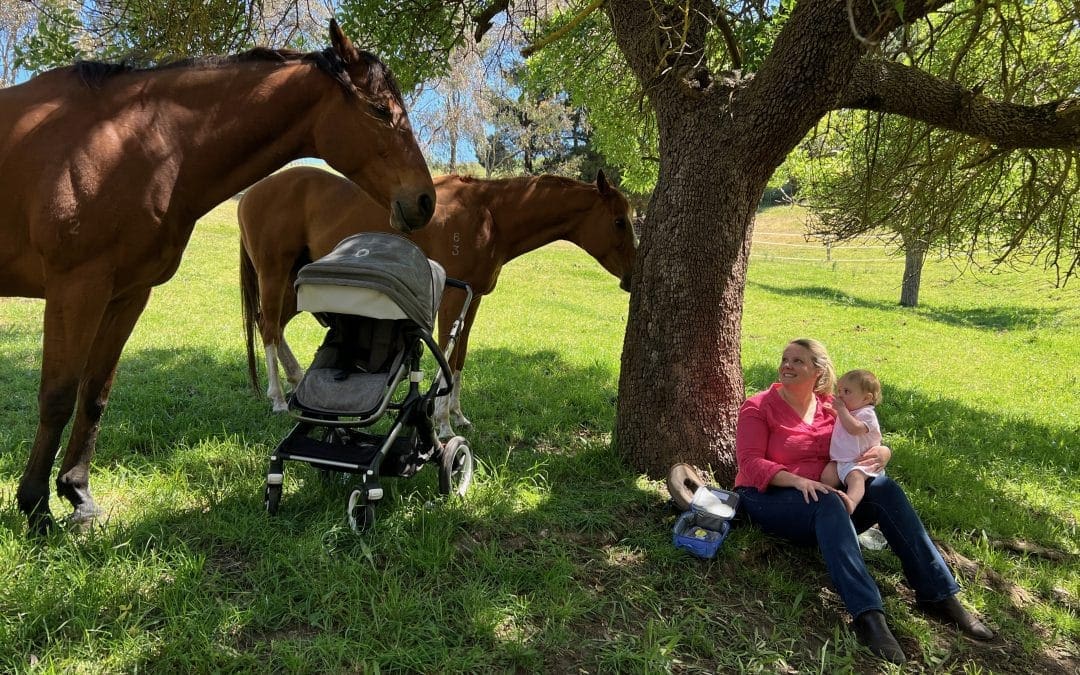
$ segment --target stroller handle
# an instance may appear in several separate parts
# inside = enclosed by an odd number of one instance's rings
[[[464,321],[467,312],[471,304],[474,294],[470,285],[463,281],[446,276],[444,285],[465,291],[466,297],[459,313],[455,320],[451,329],[445,353],[435,344],[433,337],[427,333],[423,337],[425,343],[431,351],[439,366],[443,376],[443,385],[432,395],[437,398],[449,394],[453,388],[453,373],[446,359],[447,355],[451,354]]]
[[[453,388],[453,373],[443,353],[429,332],[423,331],[421,334],[421,339],[429,349],[436,360],[442,374],[442,379],[443,385],[432,395],[435,397],[445,396],[451,392]]]

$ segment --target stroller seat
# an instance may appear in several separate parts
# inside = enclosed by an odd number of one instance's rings
[[[350,373],[334,368],[323,368],[308,371],[294,395],[296,406],[304,411],[318,414],[366,417],[376,414],[388,390],[388,376],[383,373]]]
[[[293,395],[290,406],[293,410],[324,415],[369,418],[379,414],[385,409],[389,395],[400,380],[407,350],[404,336],[408,329],[401,321],[372,319],[329,312],[321,317],[330,328],[311,365]]]

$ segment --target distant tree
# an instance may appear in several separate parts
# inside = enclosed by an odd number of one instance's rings
[[[0,86],[8,86],[15,83],[18,71],[17,58],[17,49],[23,40],[29,37],[36,28],[38,12],[30,3],[4,0],[0,4]]]
[[[33,0],[29,2],[5,2],[33,7],[39,16],[36,32],[24,39],[18,50],[21,66],[33,72],[68,64],[79,58],[125,61],[137,65],[151,65],[181,57],[194,57],[230,53],[259,44],[302,49],[322,45],[330,13],[326,6],[306,0],[100,0],[90,3],[61,0]]]
[[[449,58],[447,71],[443,76],[420,88],[410,96],[412,102],[410,115],[417,136],[429,156],[451,173],[457,172],[462,148],[474,145],[476,138],[483,137],[486,123],[480,102],[486,91],[485,79],[482,75],[481,53],[477,46],[464,44]]]
[[[918,305],[922,269],[928,253],[964,258],[972,265],[1040,262],[1057,270],[1059,284],[1076,274],[1080,260],[1080,154],[1076,148],[1033,149],[956,135],[907,118],[872,112],[834,112],[818,138],[837,151],[824,168],[813,160],[804,162],[801,198],[812,210],[810,234],[837,242],[874,233],[886,236],[906,254],[899,304],[912,307]],[[994,6],[978,2],[969,14],[948,15],[940,24],[918,24],[889,37],[880,45],[883,57],[895,63],[910,63],[947,81],[961,80],[978,84],[966,94],[974,100],[1033,101],[1061,100],[1080,91],[1080,38],[1075,27],[1061,35],[1066,17],[1055,3],[1005,3]],[[977,39],[987,33],[1004,36],[1000,42]]]

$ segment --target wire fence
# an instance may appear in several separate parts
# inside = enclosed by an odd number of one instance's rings
[[[849,241],[839,245],[826,241],[815,243],[807,240],[804,234],[793,232],[766,231],[754,233],[750,259],[788,261],[831,264],[837,263],[874,264],[904,264],[904,258],[902,253],[891,254],[883,242],[873,237],[868,237]],[[785,252],[789,249],[800,249],[808,252],[817,251],[821,256],[803,255],[780,255],[771,251],[774,246]],[[848,251],[858,251],[867,254],[876,253],[885,255],[882,257],[848,257]],[[803,240],[800,244],[789,241],[776,241],[775,238],[798,238]]]

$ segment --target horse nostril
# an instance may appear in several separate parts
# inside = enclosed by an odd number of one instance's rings
[[[430,194],[424,193],[419,197],[418,202],[420,213],[427,219],[433,214],[435,205],[434,200]]]

